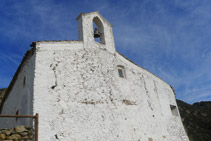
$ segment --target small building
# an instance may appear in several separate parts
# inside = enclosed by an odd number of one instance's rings
[[[39,140],[44,141],[54,141],[58,140],[63,141],[189,141],[184,129],[176,103],[174,91],[170,85],[150,72],[139,66],[116,51],[113,37],[112,26],[99,12],[93,12],[89,13],[82,13],[77,17],[78,23],[79,41],[38,41],[31,44],[32,48],[27,52],[23,59],[10,84],[0,109],[1,114],[33,115],[39,112]],[[25,120],[18,119],[10,120],[5,119],[0,121],[0,126],[9,128],[17,125],[32,125],[31,119]]]

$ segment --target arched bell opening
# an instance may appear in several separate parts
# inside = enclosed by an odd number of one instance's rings
[[[105,43],[104,28],[102,23],[100,19],[98,17],[94,17],[93,20],[93,36],[95,41],[101,43],[101,44],[105,44]]]

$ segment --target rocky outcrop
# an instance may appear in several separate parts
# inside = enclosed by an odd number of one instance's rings
[[[34,137],[34,131],[32,127],[18,126],[17,127],[8,129],[0,129],[0,141],[4,140],[15,141],[21,141],[19,140],[23,141],[21,140],[28,141],[32,141]]]

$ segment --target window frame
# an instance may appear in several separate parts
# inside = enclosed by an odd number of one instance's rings
[[[118,76],[121,78],[126,78],[125,67],[121,65],[119,65],[117,66]]]

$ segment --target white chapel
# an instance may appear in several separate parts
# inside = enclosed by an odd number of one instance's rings
[[[82,13],[77,17],[78,23],[78,41],[38,41],[31,44],[31,49],[27,51],[7,90],[6,95],[0,108],[0,114],[8,114],[31,115],[39,112],[39,140],[42,141],[189,141],[184,129],[178,109],[173,88],[164,81],[150,72],[134,63],[116,51],[114,41],[112,26],[99,12],[93,12],[89,13]],[[15,125],[28,125],[32,124],[32,120],[15,120],[0,122],[0,128],[9,128]]]

